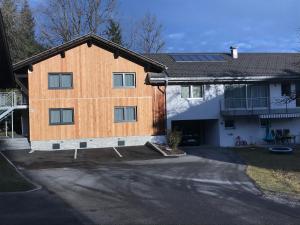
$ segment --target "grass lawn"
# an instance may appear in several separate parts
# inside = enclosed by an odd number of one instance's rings
[[[248,164],[247,170],[247,174],[259,185],[262,190],[266,191],[277,192],[295,196],[296,197],[300,197],[300,148],[296,149],[293,154],[280,154],[270,153],[267,149],[263,148],[242,148],[240,149],[234,149]]]
[[[0,192],[11,192],[22,191],[26,191],[30,190],[34,188],[34,186],[26,181],[21,175],[17,173],[14,167],[8,163],[4,157],[0,154]]]

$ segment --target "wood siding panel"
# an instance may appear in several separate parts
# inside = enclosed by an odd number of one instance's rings
[[[96,46],[89,47],[85,44],[65,52],[65,58],[62,58],[58,55],[41,62],[33,66],[33,72],[29,74],[28,82],[29,88],[30,140],[56,140],[86,138],[108,137],[119,136],[131,136],[150,135],[158,133],[154,124],[162,114],[157,112],[163,108],[163,116],[164,114],[164,99],[163,94],[154,87],[145,84],[146,74],[143,67],[121,57],[115,59],[113,53],[100,48]],[[74,108],[75,125],[67,125],[49,126],[49,108],[67,108],[69,107]],[[61,90],[48,90],[48,72],[73,72],[73,89]],[[115,106],[137,106],[137,122],[127,123],[114,123],[114,115],[113,110]],[[114,89],[112,77],[113,72],[136,72],[136,88],[118,89]],[[152,107],[156,107],[155,111]]]

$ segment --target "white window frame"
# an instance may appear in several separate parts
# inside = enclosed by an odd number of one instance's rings
[[[116,89],[136,88],[136,73],[134,72],[113,72],[112,80],[113,88]],[[134,85],[132,86],[126,86],[125,83],[125,76],[126,74],[131,75],[135,76],[134,77]],[[123,85],[121,86],[114,86],[114,75],[122,75],[122,81]]]
[[[205,92],[204,90],[205,86],[203,85],[181,85],[180,88],[180,97],[184,99],[197,99],[204,100]],[[202,97],[194,97],[193,94],[193,87],[196,86],[201,86],[202,88]],[[189,88],[189,97],[187,98],[183,98],[182,95],[182,87],[184,86],[188,86]]]

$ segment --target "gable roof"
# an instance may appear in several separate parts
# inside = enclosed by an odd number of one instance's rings
[[[12,64],[6,35],[5,31],[3,17],[0,9],[0,88],[11,88],[15,86],[14,83],[14,79],[12,71]]]
[[[221,61],[184,62],[177,62],[172,58],[171,53],[163,53],[161,54],[147,54],[146,56],[158,61],[164,64],[168,67],[167,71],[167,77],[171,80],[215,80],[239,80],[237,79],[247,80],[285,79],[300,79],[300,53],[239,53],[238,58],[234,60],[230,54],[222,53],[198,53],[196,54],[213,55],[219,55],[225,59]],[[165,75],[164,73],[159,76],[159,74],[152,74],[153,79],[163,79]],[[189,54],[193,55],[194,53],[181,53],[185,55]]]
[[[102,48],[106,49],[132,61],[139,63],[144,66],[155,71],[162,71],[165,69],[165,65],[152,59],[125,48],[117,44],[94,34],[86,34],[88,35],[81,36],[63,44],[45,51],[19,62],[13,65],[14,72],[23,69],[54,56],[78,46],[86,43],[89,44],[93,44]]]

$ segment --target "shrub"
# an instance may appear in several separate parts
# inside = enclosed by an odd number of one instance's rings
[[[168,146],[169,146],[174,150],[176,150],[180,142],[181,142],[182,136],[181,132],[174,130],[175,131],[168,130],[167,133],[167,142]]]

